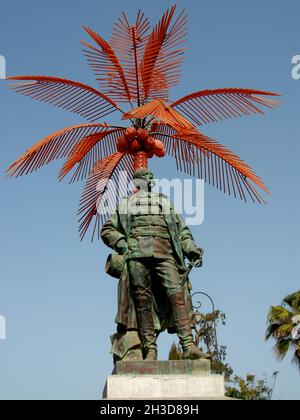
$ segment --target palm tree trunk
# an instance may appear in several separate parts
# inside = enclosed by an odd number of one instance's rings
[[[140,151],[134,154],[134,169],[135,171],[142,168],[148,168],[148,158],[146,152],[142,151]]]

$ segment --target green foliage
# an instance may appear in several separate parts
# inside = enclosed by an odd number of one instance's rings
[[[291,312],[288,311],[285,307],[279,306],[272,306],[270,309],[268,317],[269,320],[273,322],[283,323],[284,321],[285,323],[288,322],[291,318]]]
[[[274,389],[279,372],[273,372],[273,384],[270,385],[267,377],[261,379],[253,374],[247,374],[245,378],[234,374],[232,367],[226,362],[227,356],[227,350],[225,346],[217,346],[217,341],[216,328],[219,323],[226,326],[226,318],[225,314],[219,311],[205,314],[196,312],[195,317],[196,324],[195,329],[195,343],[199,346],[201,350],[212,354],[212,372],[224,375],[226,385],[226,396],[232,398],[242,400],[272,400]],[[275,345],[274,350],[281,361],[287,354],[290,349],[295,350],[293,361],[300,367],[300,339],[292,339],[292,332],[296,326],[294,317],[300,314],[300,291],[285,297],[281,305],[271,307],[268,316],[268,327],[266,333],[266,340],[271,338],[275,339]],[[180,347],[173,343],[169,353],[169,360],[180,360],[182,355]]]
[[[213,358],[211,364],[213,373],[222,374],[224,377],[226,385],[226,396],[232,398],[243,400],[271,400],[273,395],[275,384],[278,375],[278,371],[273,374],[274,382],[273,386],[269,386],[267,378],[261,379],[252,374],[248,374],[245,379],[234,374],[232,367],[226,362],[227,356],[227,348],[224,346],[216,346],[216,328],[219,323],[226,325],[226,315],[220,311],[216,311],[211,313],[205,314],[196,312],[195,317],[196,324],[195,331],[195,343],[199,346],[202,351],[206,351],[212,354]],[[182,353],[179,346],[173,343],[169,353],[169,360],[180,360]],[[282,313],[282,311],[277,311],[277,313]]]
[[[275,384],[278,374],[278,372],[274,372],[273,376],[274,380],[273,386],[269,386],[267,378],[262,379],[258,379],[255,375],[251,374],[247,374],[245,379],[238,376],[234,376],[233,379],[229,380],[229,384],[226,388],[226,396],[232,398],[243,400],[251,400],[249,401],[258,400],[272,400],[273,392]]]
[[[217,367],[220,363],[222,359],[222,354],[218,353],[226,352],[226,348],[218,349],[216,345],[217,343],[216,330],[219,323],[226,326],[226,315],[218,310],[211,313],[203,314],[205,313],[196,312],[195,317],[196,322],[195,331],[195,344],[203,350],[213,355],[213,361],[212,365]]]
[[[293,339],[292,332],[295,327],[293,320],[294,316],[300,315],[300,291],[299,291],[284,298],[283,303],[279,306],[272,306],[269,311],[268,318],[268,327],[266,333],[266,341],[271,338],[275,341],[274,350],[279,360],[283,360],[291,349],[294,353],[293,360],[300,370],[300,339]]]
[[[211,364],[212,368],[212,372],[216,374],[220,374],[224,376],[225,381],[229,381],[231,377],[233,374],[233,370],[231,366],[227,363],[226,362],[227,354],[227,350],[226,346],[220,346],[219,349],[218,354],[213,357]]]
[[[291,308],[294,312],[298,312],[299,315],[300,307],[300,291],[299,291],[285,297],[283,302]]]
[[[177,343],[173,343],[169,352],[169,356],[168,359],[171,360],[181,360],[182,352],[178,345],[175,344]]]

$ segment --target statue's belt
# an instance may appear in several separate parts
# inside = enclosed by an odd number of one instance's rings
[[[149,231],[141,232],[133,232],[130,234],[130,238],[134,239],[147,238],[153,238],[153,239],[157,238],[167,240],[171,241],[170,240],[170,236],[168,232],[159,232],[155,230],[152,231],[148,230]]]
[[[156,237],[164,239],[169,239],[170,241],[170,235],[167,227],[164,226],[154,225],[143,226],[133,227],[132,228],[129,237],[132,238],[137,239],[140,237]]]

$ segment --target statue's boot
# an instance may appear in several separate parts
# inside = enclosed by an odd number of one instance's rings
[[[170,300],[172,308],[175,326],[183,352],[183,359],[211,359],[211,355],[201,352],[197,347],[194,342],[192,332],[190,321],[187,310],[183,291],[180,291],[170,295]]]
[[[146,303],[144,299],[137,299],[136,304],[137,314],[139,329],[139,335],[142,343],[144,359],[147,360],[157,360],[157,336],[155,332],[155,326],[153,316],[152,302],[148,302]]]
[[[156,361],[157,359],[157,350],[150,349],[152,350],[147,351],[146,356],[144,360],[151,361]]]
[[[207,353],[201,352],[197,347],[194,342],[193,343],[188,345],[188,346],[185,351],[184,349],[183,355],[183,359],[190,359],[188,360],[199,359],[210,360],[212,359],[212,355]]]

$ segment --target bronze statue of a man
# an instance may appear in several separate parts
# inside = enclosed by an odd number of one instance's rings
[[[209,358],[210,356],[203,353],[194,344],[192,332],[193,314],[190,291],[187,283],[183,284],[182,278],[186,271],[185,256],[192,262],[202,258],[203,250],[197,247],[190,230],[185,224],[182,218],[174,209],[168,198],[162,194],[152,192],[153,182],[153,175],[146,167],[135,171],[134,177],[135,191],[133,195],[121,201],[116,211],[103,227],[101,235],[105,244],[115,250],[118,254],[123,256],[124,265],[119,286],[119,299],[117,321],[119,333],[137,329],[142,346],[143,358],[147,360],[157,360],[157,337],[159,332],[167,328],[171,332],[177,332],[183,351],[183,358],[192,359]]]

